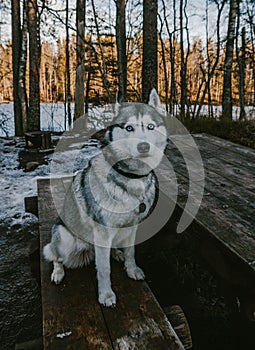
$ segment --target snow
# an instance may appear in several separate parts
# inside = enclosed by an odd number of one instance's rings
[[[48,131],[62,132],[69,129],[67,124],[65,127],[65,112],[63,103],[58,102],[56,103],[41,103],[41,131]],[[106,123],[112,119],[114,106],[112,105],[105,105],[107,106],[89,108],[89,129],[93,128],[98,130],[104,128]],[[0,102],[0,136],[14,136],[14,126],[13,107],[13,103]],[[255,108],[247,105],[245,109],[246,111],[247,119],[255,119]],[[222,106],[213,106],[214,115],[215,119],[220,117],[222,110]],[[234,105],[233,110],[233,120],[239,120],[240,108]],[[208,106],[203,104],[200,115],[208,115]],[[71,103],[71,110],[72,116],[74,111],[74,105]],[[179,106],[176,106],[176,113],[178,113]],[[193,111],[193,106],[190,107]]]
[[[99,144],[96,140],[89,142],[76,142],[74,137],[74,142],[68,143],[70,148],[63,151],[59,151],[47,156],[49,164],[40,165],[33,171],[27,172],[19,167],[19,151],[24,150],[25,144],[24,139],[12,137],[13,138],[0,138],[0,196],[1,200],[0,215],[0,227],[5,225],[8,234],[12,230],[21,226],[24,227],[37,223],[37,217],[30,213],[25,212],[24,203],[24,198],[37,195],[37,177],[43,177],[50,176],[52,171],[51,164],[54,156],[54,163],[58,165],[58,171],[60,175],[67,173],[67,164],[73,164],[70,172],[73,173],[86,165],[89,159],[99,152]]]

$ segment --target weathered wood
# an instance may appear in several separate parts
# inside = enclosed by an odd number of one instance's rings
[[[203,199],[195,219],[187,231],[192,232],[193,241],[197,241],[198,250],[207,261],[211,267],[228,285],[231,292],[243,300],[255,298],[255,219],[254,215],[255,203],[255,195],[254,191],[255,185],[255,151],[212,136],[202,135],[193,135],[203,160],[205,175],[205,186]],[[167,148],[166,154],[174,169],[179,185],[178,190],[179,194],[177,203],[180,213],[184,208],[189,195],[196,202],[196,192],[201,192],[201,182],[197,173],[198,178],[191,186],[186,165],[180,151],[170,142]],[[192,159],[195,150],[192,144],[188,144],[184,137],[183,145]],[[254,304],[253,309],[248,311],[253,316],[255,309]],[[193,193],[189,193],[193,186]],[[194,160],[194,168],[195,172],[196,165]]]
[[[66,276],[62,284],[58,286],[50,283],[50,277],[52,270],[52,265],[45,261],[42,256],[42,247],[49,242],[51,237],[51,228],[57,215],[55,207],[53,203],[49,179],[42,179],[38,181],[38,202],[40,229],[41,267],[41,285],[43,316],[43,333],[44,349],[111,349],[111,343],[99,305],[97,302],[94,284],[92,282],[89,268],[80,270],[77,269],[72,271],[66,270]]]
[[[25,210],[27,212],[29,212],[37,216],[38,216],[38,196],[33,196],[31,197],[26,197],[24,198]]]
[[[179,339],[145,281],[134,281],[128,278],[120,264],[112,262],[112,276],[113,288],[117,295],[117,306],[113,309],[105,308],[99,305],[97,298],[97,288],[96,273],[93,265],[85,269],[67,270],[64,281],[58,286],[50,283],[50,275],[53,267],[41,258],[41,275],[43,318],[43,331],[44,349],[144,349],[153,350],[157,348],[161,349],[178,350],[184,349]],[[56,216],[56,209],[52,199],[52,190],[49,179],[39,179],[38,184],[38,196],[40,231],[40,241],[41,249],[50,239],[50,230]],[[59,193],[59,201],[70,183],[70,177],[59,181],[51,181],[52,188]]]
[[[25,133],[26,147],[28,149],[49,149],[52,147],[51,138],[51,133],[47,131],[36,131],[32,132],[29,132]]]
[[[191,349],[193,345],[192,343],[192,339],[190,330],[189,325],[183,310],[182,309],[179,305],[171,305],[173,306],[164,307],[164,311],[181,341],[185,349],[185,350],[190,349]]]

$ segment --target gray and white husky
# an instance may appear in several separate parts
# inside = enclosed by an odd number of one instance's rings
[[[137,280],[142,280],[145,276],[141,268],[136,265],[134,245],[138,226],[152,211],[157,201],[157,179],[153,170],[158,166],[162,159],[167,140],[167,130],[164,118],[159,112],[160,102],[157,92],[154,88],[150,95],[149,104],[135,103],[116,104],[116,115],[104,138],[102,152],[93,158],[87,167],[76,175],[65,198],[63,209],[52,230],[52,241],[44,247],[44,255],[46,259],[53,262],[53,271],[50,279],[57,284],[61,282],[64,277],[64,265],[68,268],[74,268],[89,264],[95,257],[98,283],[99,302],[106,306],[114,306],[116,302],[116,297],[111,287],[110,272],[110,255],[119,260],[123,260],[128,277]]]

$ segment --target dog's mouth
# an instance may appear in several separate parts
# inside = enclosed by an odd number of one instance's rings
[[[141,154],[138,154],[135,158],[137,159],[141,159],[151,157],[151,154],[149,153],[145,153]]]

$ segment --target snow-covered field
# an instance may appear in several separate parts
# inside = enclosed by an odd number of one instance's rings
[[[41,130],[45,130],[60,132],[68,130],[68,126],[65,117],[65,108],[63,103],[41,103]],[[13,107],[13,103],[0,102],[0,136],[14,136],[14,126]],[[103,127],[106,121],[112,118],[113,107],[109,105],[102,107],[96,107],[90,108],[89,113],[89,125],[90,127],[99,129]],[[246,113],[248,119],[255,119],[255,107],[246,107]],[[215,118],[219,118],[221,114],[221,106],[213,106],[213,110]],[[238,121],[239,115],[239,107],[233,107],[233,119]],[[208,106],[204,105],[201,111],[201,115],[208,115]],[[74,106],[75,105],[71,104],[71,111],[73,116]],[[178,106],[176,109],[178,110]]]
[[[19,167],[19,151],[24,149],[25,144],[24,139],[11,137],[13,138],[0,138],[0,196],[1,200],[0,215],[0,225],[4,225],[8,231],[17,225],[28,226],[36,222],[37,218],[32,214],[25,212],[24,205],[24,197],[33,196],[37,194],[37,186],[36,182],[38,177],[48,176],[52,173],[51,160],[54,156],[54,164],[58,164],[58,171],[63,170],[63,174],[66,174],[67,165],[73,164],[71,171],[74,172],[82,168],[92,156],[99,152],[97,141],[80,143],[68,142],[68,147],[62,152],[56,152],[48,156],[48,164],[39,166],[33,171],[27,172]]]
[[[63,103],[41,103],[41,130],[45,131],[49,131],[62,132],[68,129],[67,121],[65,119],[65,107]],[[14,136],[14,126],[13,107],[13,103],[0,102],[0,136]],[[112,118],[113,112],[113,105],[108,105],[103,107],[96,107],[90,108],[89,113],[89,127],[99,129],[104,127],[105,122]],[[75,105],[71,104],[71,112],[73,117],[74,111],[74,106]]]

